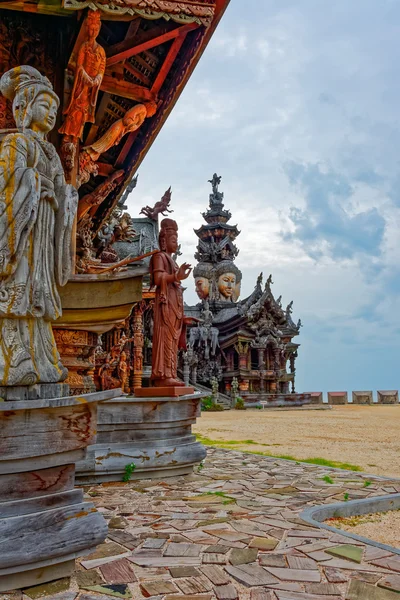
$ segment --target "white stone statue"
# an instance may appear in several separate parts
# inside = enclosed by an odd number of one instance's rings
[[[72,272],[71,235],[78,200],[77,191],[70,185],[66,185],[62,165],[54,146],[46,140],[46,135],[54,128],[59,101],[49,80],[31,66],[19,66],[4,73],[0,80],[0,92],[12,102],[13,112],[18,131],[13,130],[0,137],[0,386],[32,385],[38,383],[55,383],[66,379],[67,371],[61,363],[50,323],[61,315],[61,303],[56,285],[64,285]]]

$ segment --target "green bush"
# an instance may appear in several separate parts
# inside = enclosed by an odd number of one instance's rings
[[[221,411],[223,410],[223,406],[215,402],[212,396],[207,396],[202,399],[201,407],[202,411],[211,411],[209,412],[216,411]]]
[[[237,410],[245,410],[246,408],[244,401],[241,397],[237,397],[236,400],[236,402],[234,408]]]

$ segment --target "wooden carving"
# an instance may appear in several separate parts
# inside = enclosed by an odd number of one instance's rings
[[[156,286],[156,294],[154,310],[154,325],[152,363],[152,385],[156,387],[164,387],[185,386],[177,378],[177,364],[178,348],[186,348],[186,325],[192,322],[192,319],[184,316],[183,307],[183,290],[180,282],[187,278],[191,271],[191,266],[184,262],[179,268],[171,257],[178,249],[177,224],[174,220],[166,218],[161,223],[159,238],[160,247],[161,251],[153,256],[150,263],[150,271],[152,284]]]
[[[0,92],[13,103],[13,112],[18,131],[9,131],[2,141],[0,155],[0,275],[0,384],[6,386],[58,382],[66,378],[68,372],[61,363],[54,339],[51,323],[62,314],[58,285],[65,285],[71,273],[71,244],[72,228],[77,206],[78,194],[72,186],[66,185],[62,165],[54,146],[45,139],[54,126],[59,100],[49,80],[33,67],[22,65],[4,73],[0,81]]]
[[[96,211],[96,207],[100,205],[123,179],[125,172],[122,170],[118,170],[110,175],[109,177],[90,193],[84,196],[79,200],[78,209],[78,220],[82,219],[89,211],[92,217]]]
[[[147,217],[153,220],[157,220],[159,213],[166,217],[166,213],[171,213],[174,211],[169,209],[169,207],[171,200],[171,188],[170,186],[163,196],[160,201],[155,204],[154,207],[147,206],[142,208],[139,214],[143,214]]]
[[[145,104],[138,104],[126,112],[125,116],[114,123],[99,140],[84,148],[79,157],[79,174],[78,179],[80,185],[88,181],[92,172],[95,171],[95,164],[101,155],[114,146],[118,144],[126,134],[136,131],[143,123],[146,117],[150,117],[154,115],[157,109],[156,102],[151,101]]]
[[[106,63],[106,57],[104,49],[95,41],[101,29],[100,12],[90,10],[85,22],[87,38],[80,48],[78,53],[74,83],[70,102],[67,108],[64,112],[66,116],[65,120],[58,132],[70,136],[74,139],[82,139],[83,128],[86,122],[94,123],[96,103],[99,90],[104,74]]]

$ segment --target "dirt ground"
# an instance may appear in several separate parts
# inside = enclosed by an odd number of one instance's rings
[[[194,432],[213,440],[242,442],[225,447],[240,450],[264,452],[273,455],[290,455],[300,460],[319,457],[332,461],[348,463],[361,467],[365,472],[373,474],[400,477],[400,406],[351,406],[335,407],[331,410],[298,410],[288,411],[248,409],[244,411],[203,412],[194,428]]]
[[[370,539],[396,547],[400,547],[400,510],[386,512],[343,519],[330,519],[327,524]]]

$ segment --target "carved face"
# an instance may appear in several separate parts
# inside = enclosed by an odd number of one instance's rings
[[[55,124],[58,106],[58,103],[52,94],[45,92],[41,92],[33,102],[30,128],[35,131],[39,131],[43,133],[47,133],[52,130]]]
[[[208,298],[209,294],[209,290],[210,284],[209,280],[205,277],[200,276],[195,278],[195,289],[198,296],[201,300]]]
[[[235,291],[236,283],[236,275],[233,273],[225,273],[220,275],[218,279],[218,288],[222,300],[233,300],[233,296]]]
[[[241,290],[241,282],[236,282],[236,283],[233,295],[232,296],[233,301],[236,302],[240,296]]]
[[[166,234],[165,243],[166,241],[166,248],[167,252],[172,254],[178,251],[178,237],[177,232],[176,232],[172,230],[168,230]]]
[[[93,18],[87,20],[87,24],[86,24],[88,36],[90,40],[95,40],[97,37],[100,31],[101,27],[101,21]]]

